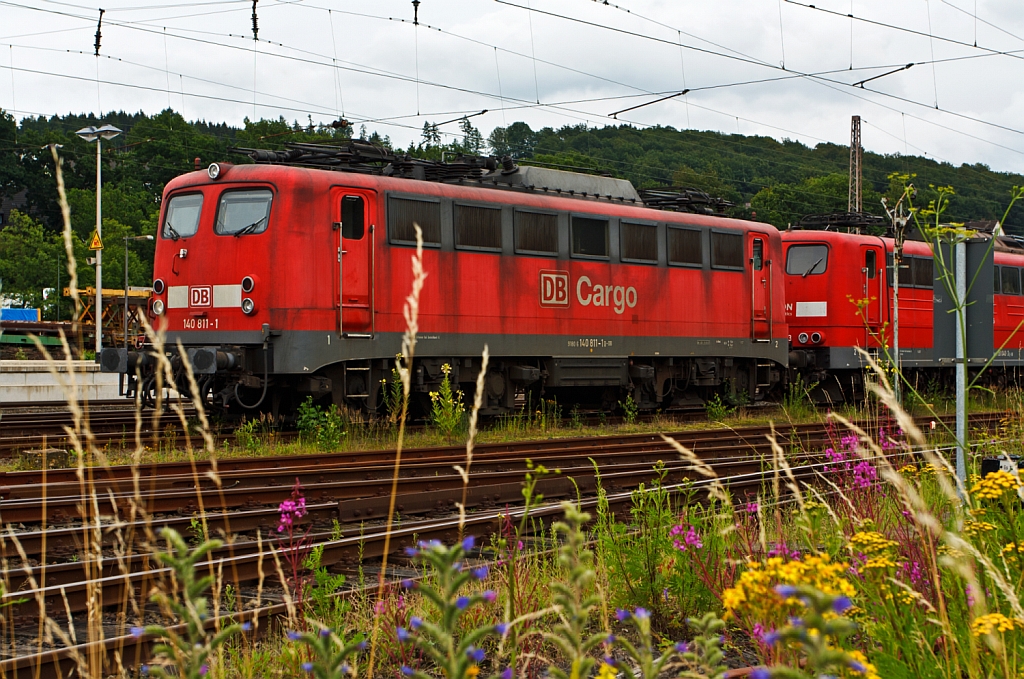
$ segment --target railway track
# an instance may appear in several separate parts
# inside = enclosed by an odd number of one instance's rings
[[[123,537],[170,526],[187,535],[194,528],[201,503],[210,534],[230,536],[229,544],[209,557],[208,567],[219,569],[240,593],[269,572],[267,542],[255,538],[272,534],[278,518],[277,504],[288,497],[296,477],[303,484],[310,514],[304,520],[317,544],[323,545],[323,566],[349,572],[363,559],[381,556],[384,542],[383,520],[389,499],[392,452],[373,451],[310,456],[223,460],[218,466],[220,486],[208,477],[209,463],[173,463],[140,468],[114,467],[92,470],[104,541],[104,558],[86,570],[75,558],[83,533],[80,488],[74,470],[10,472],[0,477],[0,524],[15,524],[14,535],[5,534],[0,549],[9,566],[5,616],[12,628],[34,630],[41,612],[61,620],[86,609],[89,590],[101,583],[104,602],[120,608],[127,600],[139,600],[165,574],[139,546],[125,550]],[[689,483],[701,484],[659,435],[621,436],[482,445],[477,448],[467,493],[468,531],[480,535],[496,531],[505,514],[518,515],[524,457],[562,473],[541,478],[537,489],[548,500],[582,497],[585,506],[591,505],[598,486],[593,464],[598,466],[611,509],[627,512],[632,489],[651,480],[653,464],[664,463],[665,484],[674,491]],[[463,494],[462,480],[450,467],[464,460],[464,448],[455,447],[405,450],[396,503],[400,518],[391,534],[392,551],[422,539],[453,540],[458,528],[452,510]],[[673,434],[726,479],[734,495],[755,493],[766,479],[767,426]],[[3,676],[35,676],[48,677],[69,669],[74,650],[52,649],[0,661]],[[821,425],[799,425],[779,430],[780,443],[805,450],[821,450],[837,433]],[[125,635],[130,623],[122,618],[107,631],[106,651],[126,659],[143,658],[146,642]],[[812,478],[820,456],[812,453],[789,458],[798,478]],[[530,512],[540,520],[560,513],[554,502]],[[245,616],[268,616],[280,613],[280,606],[272,602]],[[971,421],[974,426],[993,426],[1002,416],[993,413]],[[137,519],[137,510],[144,509],[150,518]],[[90,583],[88,572],[100,576]]]

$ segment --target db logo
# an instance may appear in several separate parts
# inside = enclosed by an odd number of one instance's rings
[[[570,277],[568,272],[564,271],[540,270],[540,305],[547,307],[569,307],[569,296],[568,292]]]
[[[189,288],[189,307],[212,307],[212,286],[198,286]]]

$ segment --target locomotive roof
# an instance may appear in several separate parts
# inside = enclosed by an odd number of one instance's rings
[[[342,145],[288,143],[285,150],[238,148],[230,150],[247,155],[258,164],[284,165],[455,184],[469,184],[509,190],[549,193],[571,198],[637,205],[656,209],[714,215],[720,215],[733,204],[692,188],[666,187],[639,191],[626,179],[534,166],[520,166],[509,155],[501,158],[460,155],[448,162],[417,158],[407,154],[398,155],[380,146],[361,140],[354,140]]]

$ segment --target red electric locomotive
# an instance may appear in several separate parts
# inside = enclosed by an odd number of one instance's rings
[[[286,152],[250,151],[257,164],[220,164],[176,178],[165,188],[155,260],[151,318],[167,327],[168,347],[181,340],[206,401],[228,411],[291,412],[307,396],[372,411],[379,407],[382,381],[389,380],[405,327],[403,306],[411,287],[415,223],[422,229],[427,277],[421,298],[413,390],[423,400],[442,380],[442,365],[451,365],[452,379],[471,395],[485,344],[490,348],[485,413],[510,412],[517,393],[610,409],[630,395],[641,409],[666,408],[726,388],[759,400],[779,381],[788,355],[780,235],[773,227],[715,216],[651,209],[629,182],[476,158],[447,164],[396,157],[358,141],[347,147],[296,145]],[[104,370],[126,374],[131,392],[153,397],[153,358],[146,351],[108,350],[100,358]],[[677,209],[690,204],[687,196],[656,195],[647,203]],[[178,390],[189,392],[180,360],[173,356]]]
[[[893,344],[894,283],[892,278],[893,238],[821,230],[797,229],[782,232],[786,285],[786,317],[791,333],[790,367],[810,384],[817,384],[811,396],[820,403],[834,403],[861,396],[864,361],[855,347],[877,353],[882,346],[891,351]],[[901,366],[910,379],[943,378],[953,370],[949,363],[942,364],[933,353],[934,298],[937,293],[932,250],[926,242],[907,239],[898,282],[899,314],[899,345]],[[1019,324],[1024,318],[1024,299],[1021,295],[1020,275],[1024,262],[1024,249],[1012,239],[997,237],[995,256],[994,351],[1000,350],[992,373],[1002,379],[1007,369],[1021,365],[1024,336]]]

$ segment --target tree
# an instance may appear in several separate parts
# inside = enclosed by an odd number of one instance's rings
[[[532,157],[537,143],[537,135],[525,122],[516,122],[506,127],[496,127],[488,137],[488,142],[493,154],[500,157],[506,155],[520,159],[527,159]]]
[[[56,288],[58,275],[58,253],[64,248],[59,236],[44,229],[43,224],[15,210],[10,213],[9,224],[0,231],[0,277],[4,296],[19,298],[26,307],[35,308],[43,307],[43,288]],[[76,252],[84,260],[86,251],[83,243],[76,243]],[[60,273],[61,282],[67,283],[66,267],[62,256],[60,266],[65,266]]]
[[[423,141],[422,143],[424,147],[439,146],[441,143],[440,133],[436,124],[426,121],[423,126],[422,137]]]
[[[478,129],[474,127],[467,117],[463,117],[459,124],[460,129],[463,133],[462,146],[465,153],[475,155],[479,155],[484,145],[483,138]]]

